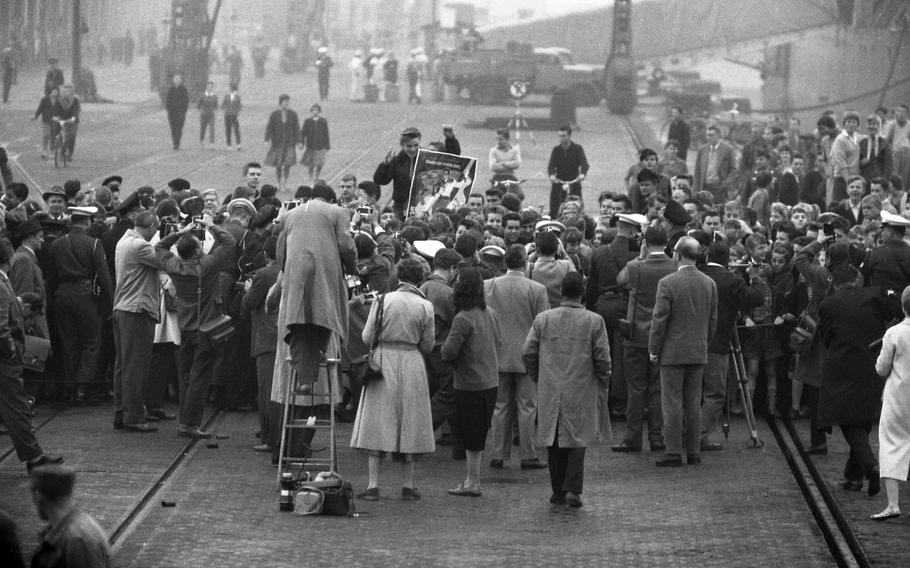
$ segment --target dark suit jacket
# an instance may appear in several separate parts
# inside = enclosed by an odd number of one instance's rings
[[[735,165],[735,155],[733,147],[721,139],[718,144],[717,152],[718,166],[718,171],[721,182],[725,180],[733,170]],[[709,155],[709,147],[706,143],[698,150],[694,174],[695,180],[694,193],[704,189]]]
[[[317,121],[310,117],[304,120],[301,132],[301,142],[308,148],[312,150],[330,150],[330,140],[327,122],[323,117]]]
[[[628,287],[618,283],[617,278],[621,270],[626,266],[629,261],[637,256],[637,252],[629,251],[629,239],[625,237],[616,237],[611,243],[599,246],[593,253],[587,285],[586,296],[586,308],[597,312],[604,317],[608,328],[615,328],[618,324],[618,320],[625,317],[628,307]]]
[[[878,136],[878,149],[877,154],[871,157],[871,161],[864,166],[861,165],[860,170],[861,174],[866,180],[868,184],[874,177],[882,177],[889,179],[893,172],[893,154],[891,146],[884,137]],[[868,137],[860,141],[859,146],[860,152],[859,152],[861,164],[866,158],[871,140]]]
[[[260,269],[255,272],[251,282],[250,288],[244,296],[242,303],[244,311],[250,313],[251,331],[250,355],[254,357],[275,351],[277,344],[277,322],[278,314],[276,310],[265,314],[265,301],[268,291],[277,280],[281,268],[277,263],[273,264]]]
[[[652,316],[649,344],[649,353],[658,355],[660,365],[675,365],[706,364],[709,343],[716,331],[718,297],[716,285],[713,280],[694,267],[683,266],[675,272],[665,277],[658,283],[656,300]]]
[[[763,294],[746,283],[741,276],[724,267],[713,265],[707,265],[701,268],[702,272],[714,281],[717,289],[717,329],[709,344],[708,351],[712,353],[718,353],[723,354],[731,352],[730,344],[733,327],[740,311],[762,306],[764,299]]]
[[[854,215],[853,211],[850,206],[848,200],[843,200],[831,207],[830,212],[835,213],[845,218],[849,222],[850,226],[859,225],[863,223],[863,215],[861,207],[858,214],[859,215]]]

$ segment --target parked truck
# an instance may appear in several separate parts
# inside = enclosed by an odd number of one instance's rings
[[[466,90],[471,100],[479,104],[493,105],[506,103],[509,99],[509,86],[515,81],[526,82],[529,94],[552,94],[559,89],[566,89],[573,93],[578,106],[591,106],[599,104],[604,97],[604,65],[575,64],[568,49],[557,47],[535,48],[528,43],[509,42],[504,49],[476,49],[455,51],[446,63],[443,72],[446,83],[454,85],[460,93]]]

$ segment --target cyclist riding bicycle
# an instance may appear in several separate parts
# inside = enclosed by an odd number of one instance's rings
[[[54,131],[53,136],[56,136],[59,131],[60,125],[57,121],[65,121],[69,126],[63,129],[65,151],[68,157],[72,159],[78,127],[81,104],[79,98],[74,94],[74,90],[72,84],[65,84],[63,88],[61,95],[54,106],[53,114],[54,118]]]

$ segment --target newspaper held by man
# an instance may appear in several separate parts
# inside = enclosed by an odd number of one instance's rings
[[[466,205],[472,189],[476,159],[442,152],[420,149],[417,156],[410,187],[408,216],[427,217],[438,211],[447,209],[455,210]]]

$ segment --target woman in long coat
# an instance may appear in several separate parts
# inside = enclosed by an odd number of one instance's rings
[[[265,141],[269,149],[265,160],[265,164],[276,168],[277,184],[280,191],[286,187],[290,169],[296,163],[296,147],[300,142],[300,125],[298,115],[289,108],[290,95],[282,94],[279,98],[279,108],[272,112],[269,118],[265,134]]]
[[[371,363],[381,366],[382,379],[364,385],[352,433],[351,446],[368,452],[369,479],[367,489],[357,497],[367,500],[379,500],[379,475],[381,459],[387,452],[404,459],[404,470],[401,495],[402,500],[420,500],[420,495],[414,488],[413,481],[416,455],[435,452],[435,444],[428,383],[423,355],[432,352],[435,339],[433,306],[417,288],[423,279],[423,267],[416,259],[406,258],[397,263],[396,270],[400,284],[396,289],[374,302],[362,334],[363,343],[371,344],[375,332],[379,334],[380,345],[373,353]],[[380,327],[378,312],[381,304],[382,310]]]
[[[900,516],[899,499],[899,482],[906,482],[910,465],[910,287],[906,287],[901,296],[901,302],[905,317],[901,323],[889,329],[885,334],[880,354],[876,363],[876,370],[879,376],[886,378],[883,397],[883,405],[879,426],[879,450],[880,474],[884,481],[888,504],[884,510],[870,516],[874,520],[885,520]]]
[[[861,491],[864,477],[869,480],[869,496],[874,495],[881,489],[877,461],[869,445],[868,437],[874,421],[879,416],[879,402],[881,398],[881,382],[875,373],[875,355],[868,346],[881,338],[885,331],[886,308],[884,294],[878,287],[860,288],[861,274],[850,265],[832,271],[833,294],[823,300],[819,310],[819,333],[826,349],[819,396],[818,419],[819,427],[838,425],[850,447],[850,454],[845,467],[843,489]]]

